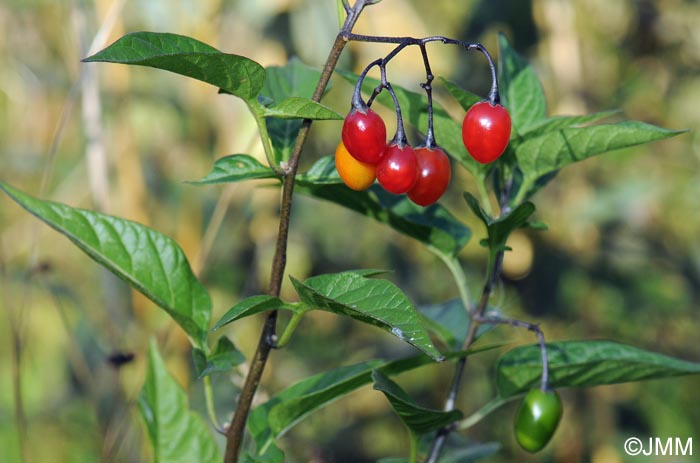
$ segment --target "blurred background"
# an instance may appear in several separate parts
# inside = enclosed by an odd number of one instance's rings
[[[698,296],[700,291],[700,137],[700,4],[691,0],[430,0],[387,0],[366,10],[355,32],[379,35],[443,35],[484,43],[495,55],[497,31],[504,31],[515,48],[530,59],[542,81],[552,115],[620,109],[625,117],[691,132],[660,143],[611,153],[567,168],[533,199],[549,231],[514,233],[494,305],[511,316],[541,323],[548,340],[609,338],[684,359],[700,361]],[[0,179],[34,195],[137,220],[177,239],[214,297],[214,321],[240,298],[265,291],[277,228],[278,189],[254,182],[196,188],[183,182],[205,176],[215,158],[244,152],[263,158],[254,123],[243,103],[201,83],[151,69],[104,64],[82,65],[80,59],[134,30],[166,31],[192,36],[224,51],[247,56],[266,66],[283,64],[294,55],[313,67],[322,65],[338,27],[335,0],[3,0],[0,11]],[[184,336],[162,312],[100,268],[64,239],[0,196],[0,456],[2,462],[141,462],[151,458],[135,403],[143,381],[147,340],[156,336],[171,371],[188,391],[193,408],[204,411],[200,382],[193,380],[190,349]],[[582,462],[611,463],[637,460],[625,456],[622,444],[628,436],[700,438],[699,377],[688,377],[563,392],[565,412],[558,434],[544,452],[530,457],[516,447],[511,428],[515,405],[506,406],[471,429],[467,437],[478,442],[501,441],[502,451],[484,461]],[[416,305],[433,304],[458,297],[445,265],[417,243],[337,206],[298,196],[290,236],[288,273],[296,277],[355,268],[385,268]],[[281,441],[290,462],[368,462],[406,452],[407,438],[381,393],[366,388],[316,413]],[[325,314],[313,314],[303,321],[289,348],[272,354],[259,400],[300,378],[338,366],[374,357],[398,357],[412,352],[383,332]],[[490,79],[482,58],[435,44],[429,48],[434,72],[484,96]],[[493,368],[497,352],[470,359],[459,408],[469,415],[494,396]],[[453,371],[447,363],[400,376],[397,380],[425,406],[440,407]],[[304,167],[335,150],[341,122],[315,123],[303,159]],[[388,79],[416,90],[424,74],[419,54],[411,49],[392,62]],[[461,191],[473,189],[468,173],[457,172],[443,204],[473,228],[476,239],[484,234],[461,200]],[[214,378],[220,420],[228,420],[242,376],[238,373]],[[388,51],[387,46],[352,43],[339,67],[356,71]],[[253,317],[224,330],[249,358],[255,349],[261,320]],[[475,293],[481,285],[486,256],[474,238],[461,256]],[[349,107],[351,85],[336,77],[325,103],[343,114]],[[501,327],[489,335],[489,341],[534,342],[530,336]],[[436,96],[457,118],[463,115],[442,88]],[[294,297],[287,285],[283,296]]]

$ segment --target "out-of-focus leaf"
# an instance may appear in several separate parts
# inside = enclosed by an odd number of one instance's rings
[[[302,302],[311,308],[315,308],[350,317],[356,320],[376,326],[406,342],[439,361],[445,358],[434,346],[426,330],[422,325],[420,316],[404,293],[391,282],[381,279],[370,279],[353,272],[343,272],[312,277],[302,282],[292,278],[292,282]]]
[[[225,336],[221,336],[214,351],[208,355],[203,350],[196,348],[193,349],[193,357],[196,376],[199,379],[217,372],[228,372],[234,367],[245,362],[245,357],[235,346],[232,341]]]
[[[269,67],[265,69],[267,78],[261,93],[261,98],[266,106],[273,106],[293,97],[303,98],[309,100],[313,95],[317,83],[320,77],[320,71],[305,65],[297,58],[291,58],[284,67]],[[270,117],[265,121],[277,162],[287,161],[290,155],[298,133],[303,122],[298,119],[283,119]]]
[[[437,203],[425,208],[414,204],[407,197],[392,195],[376,185],[365,191],[354,191],[341,184],[330,184],[326,185],[304,182],[299,183],[298,188],[300,192],[341,205],[389,226],[401,233],[418,240],[427,245],[433,250],[447,256],[455,256],[464,247],[471,237],[471,230],[459,221],[446,209]]]
[[[439,79],[449,92],[457,101],[462,107],[466,111],[473,105],[485,99],[484,98],[465,90],[460,87],[455,83],[445,78],[439,77]]]
[[[237,55],[224,53],[204,43],[189,37],[169,33],[135,32],[124,36],[105,49],[83,60],[87,62],[106,62],[146,66],[166,70],[202,81],[218,87],[227,92],[246,100],[255,99],[263,86],[265,78],[265,69],[253,60]]]
[[[432,333],[443,343],[451,349],[455,350],[461,348],[466,337],[471,320],[460,299],[455,299],[439,304],[420,306],[418,311],[428,320],[423,322],[428,330]],[[476,339],[494,328],[494,324],[481,324],[477,330]],[[489,311],[489,315],[497,315],[496,311]]]
[[[162,234],[143,225],[127,220],[50,201],[36,199],[0,181],[0,188],[25,209],[68,238],[89,256],[149,298],[168,313],[187,333],[196,347],[204,348],[211,312],[211,299],[206,289],[195,277],[184,253],[176,242]]]
[[[198,185],[235,182],[252,179],[259,179],[278,178],[277,174],[269,167],[262,164],[251,156],[243,154],[224,156],[215,162],[211,172],[201,179],[190,183]]]
[[[153,447],[155,463],[189,463],[194,461],[204,463],[219,463],[221,459],[216,441],[199,415],[190,411],[185,393],[174,379],[168,373],[154,342],[151,342],[148,355],[148,366],[144,387],[138,402],[139,408],[146,424],[150,440]]]
[[[696,374],[700,373],[700,363],[682,360],[612,341],[568,341],[547,344],[550,384],[553,388],[564,387],[585,387]],[[542,363],[539,345],[529,345],[513,349],[502,356],[498,361],[496,382],[500,396],[505,398],[525,392],[539,383],[542,370]]]
[[[547,114],[546,101],[542,87],[538,78],[533,69],[522,56],[517,53],[510,45],[505,35],[499,33],[499,45],[498,68],[499,87],[501,102],[509,111],[513,125],[512,136],[523,133],[530,126],[545,118]]]
[[[370,360],[354,365],[342,367],[306,378],[290,386],[272,397],[266,402],[253,409],[248,420],[248,427],[255,440],[258,450],[265,448],[272,440],[279,437],[310,413],[363,386],[371,383],[371,371],[377,369],[390,376],[434,363],[432,358],[423,354],[392,361],[378,360]],[[462,351],[452,352],[445,354],[446,359],[455,359],[499,348],[500,343]]]
[[[469,193],[465,191],[464,196],[471,209],[484,224],[487,228],[488,238],[482,243],[493,252],[497,252],[506,249],[506,243],[509,236],[512,231],[527,225],[529,217],[534,213],[535,209],[534,204],[528,201],[522,203],[506,215],[497,219],[491,218],[481,207],[477,199]]]
[[[462,414],[459,410],[446,411],[434,410],[419,406],[402,388],[379,370],[372,370],[372,379],[374,382],[374,389],[380,391],[386,396],[392,407],[406,426],[415,434],[420,435],[434,431],[443,427],[462,418]]]
[[[270,443],[265,450],[262,455],[253,455],[249,453],[245,453],[243,456],[243,463],[284,463],[284,454],[281,449],[274,445],[275,444]]]

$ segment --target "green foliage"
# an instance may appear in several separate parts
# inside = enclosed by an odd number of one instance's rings
[[[277,174],[269,167],[262,164],[251,156],[243,154],[237,154],[220,158],[215,162],[211,172],[200,180],[190,182],[196,185],[200,185],[235,182],[252,179],[262,179],[277,178]]]
[[[372,370],[372,379],[374,383],[374,389],[383,393],[386,397],[394,410],[398,415],[402,421],[411,432],[419,435],[429,433],[458,420],[462,418],[462,413],[457,410],[447,411],[432,410],[419,406],[415,402],[401,387],[378,370]]]
[[[347,316],[356,320],[379,327],[422,351],[438,361],[445,357],[434,347],[427,332],[421,323],[419,314],[402,291],[389,281],[378,279],[369,279],[352,271],[337,274],[323,275],[310,278],[302,282],[292,278],[292,282],[301,300],[306,306]]]
[[[245,357],[235,346],[232,341],[225,336],[221,336],[218,341],[215,350],[208,355],[205,351],[197,348],[193,348],[193,361],[197,378],[199,379],[217,372],[228,372],[234,367],[243,363],[246,361]]]
[[[175,241],[149,228],[134,222],[95,212],[76,208],[54,202],[36,199],[0,181],[0,188],[25,209],[68,238],[89,256],[142,293],[167,312],[184,330],[198,348],[205,349],[211,311],[211,299],[206,289],[195,277],[182,250]]]
[[[565,342],[547,343],[549,362],[550,383],[552,387],[584,387],[680,376],[700,373],[700,363],[690,362],[647,351],[613,341],[571,341]],[[522,393],[537,385],[540,377],[542,366],[539,345],[530,345],[514,349],[503,355],[498,361],[496,382],[500,396],[505,398]]]
[[[372,371],[376,370],[390,376],[418,368],[434,362],[432,358],[426,355],[419,355],[392,361],[374,359],[324,372],[304,379],[288,387],[254,409],[249,416],[248,427],[255,440],[259,452],[264,450],[273,440],[278,438],[309,414],[358,389],[372,382]],[[500,345],[490,345],[463,351],[449,352],[445,357],[449,359],[459,358],[491,350],[500,347]]]
[[[189,411],[186,395],[179,385],[167,372],[163,360],[158,352],[155,342],[151,342],[148,354],[148,367],[144,387],[138,403],[153,449],[155,463],[189,463],[195,461],[203,463],[219,463],[221,459],[217,443],[198,414]]]
[[[84,62],[105,62],[146,66],[169,71],[208,83],[245,100],[254,100],[264,85],[265,71],[259,64],[245,57],[224,53],[193,38],[168,33],[138,32],[126,35],[105,49],[85,59]]]

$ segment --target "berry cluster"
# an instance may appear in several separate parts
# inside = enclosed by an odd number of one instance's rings
[[[445,193],[451,178],[451,165],[446,153],[436,145],[433,132],[432,95],[432,75],[424,45],[430,41],[440,40],[444,43],[457,43],[468,49],[477,49],[486,55],[491,67],[493,83],[488,99],[473,105],[466,113],[462,128],[463,141],[468,152],[476,161],[485,164],[495,161],[506,150],[511,130],[511,121],[508,111],[499,103],[497,83],[493,63],[488,53],[480,44],[467,44],[438,36],[424,39],[403,39],[397,48],[384,58],[372,62],[363,72],[358,80],[352,100],[352,109],[346,117],[342,130],[342,141],[338,146],[335,156],[336,167],[341,178],[349,188],[360,191],[369,188],[376,179],[385,190],[394,194],[407,194],[411,201],[421,206],[427,206],[436,202]],[[427,79],[422,85],[428,95],[428,126],[425,142],[414,149],[407,143],[398,99],[386,77],[386,63],[407,45],[418,45],[422,50]],[[369,107],[376,96],[386,88],[394,100],[397,118],[397,134],[388,143],[386,127],[381,117]],[[362,82],[373,65],[381,69],[381,84],[377,87],[367,103],[362,100],[360,92]]]

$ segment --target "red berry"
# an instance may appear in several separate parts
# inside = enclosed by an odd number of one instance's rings
[[[462,133],[464,144],[467,150],[474,159],[483,164],[495,161],[504,152],[509,140],[511,129],[511,120],[508,112],[501,104],[492,105],[486,100],[473,105],[468,111],[463,122]]]
[[[414,150],[417,158],[419,172],[417,181],[413,188],[408,191],[408,197],[415,203],[422,206],[427,206],[436,202],[443,194],[447,188],[451,178],[451,166],[447,155],[439,148],[431,149],[425,147]]]
[[[387,146],[381,159],[377,165],[376,172],[377,179],[384,189],[395,194],[401,194],[405,193],[415,185],[418,175],[418,162],[414,151],[411,147],[407,145],[400,147],[396,144],[392,144]]]
[[[342,139],[343,143],[351,155],[359,161],[372,164],[377,164],[382,156],[384,150],[386,146],[386,128],[384,123],[380,116],[369,107],[364,113],[360,110],[354,109],[346,116],[342,130]]]

